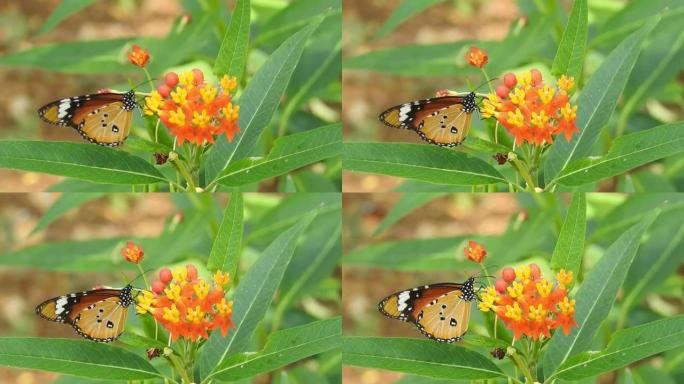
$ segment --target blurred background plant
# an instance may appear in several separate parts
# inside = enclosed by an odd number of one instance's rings
[[[37,108],[52,100],[95,92],[103,88],[125,90],[147,78],[127,61],[127,54],[134,44],[147,49],[151,58],[146,68],[156,79],[154,87],[162,83],[162,76],[169,71],[181,72],[195,68],[203,70],[206,82],[216,84],[225,73],[239,78],[235,103],[240,105],[240,132],[231,144],[221,135],[213,151],[204,151],[202,169],[197,170],[200,187],[211,185],[212,189],[239,188],[248,191],[337,191],[341,190],[339,153],[341,138],[339,119],[341,104],[341,1],[240,0],[236,1],[155,0],[102,2],[41,0],[3,2],[0,8],[0,79],[8,86],[0,97],[0,140],[40,140],[53,144],[46,150],[32,150],[16,153],[18,145],[6,142],[0,153],[0,165],[5,168],[45,172],[41,174],[3,169],[0,191],[131,191],[131,184],[153,184],[136,190],[166,190],[162,180],[176,181],[172,163],[158,165],[153,153],[168,155],[173,146],[173,137],[164,129],[156,130],[153,122],[142,119],[140,110],[135,110],[131,136],[120,150],[105,152],[115,159],[83,172],[78,167],[102,156],[104,148],[78,146],[79,155],[68,151],[55,140],[67,140],[85,144],[72,129],[42,124],[36,112]],[[146,177],[119,181],[101,170],[102,166],[126,169],[134,162]],[[41,169],[35,169],[35,157],[41,164],[48,155],[66,157],[69,171],[48,165]],[[138,86],[138,91],[149,91],[149,85]],[[135,156],[124,158],[128,152]]]
[[[496,140],[494,119],[481,120],[474,115],[468,141],[455,151],[469,154],[478,174],[484,169],[489,181],[474,181],[450,171],[466,166],[459,153],[431,148],[413,133],[385,127],[377,121],[378,114],[387,108],[408,101],[434,97],[437,90],[469,91],[484,81],[479,69],[468,65],[465,57],[474,43],[489,55],[486,68],[490,76],[500,78],[491,84],[495,89],[508,71],[518,75],[537,67],[546,79],[559,78],[562,73],[575,76],[575,94],[570,101],[579,105],[577,123],[583,139],[575,138],[570,146],[560,136],[547,152],[545,166],[535,184],[545,188],[552,180],[556,190],[613,191],[652,191],[667,192],[683,189],[681,129],[683,97],[682,66],[684,59],[684,34],[677,24],[684,9],[681,2],[673,0],[640,1],[553,1],[511,0],[493,1],[470,0],[462,1],[434,0],[430,1],[389,0],[371,2],[349,1],[344,6],[344,79],[343,114],[345,142],[371,142],[367,143],[344,143],[344,191],[471,191],[473,184],[489,189],[506,190],[505,184],[496,178],[515,180],[515,171],[498,164],[491,156],[512,150],[512,138],[499,128]],[[407,170],[414,163],[435,168],[431,175]],[[398,146],[397,142],[423,144],[418,148]],[[373,159],[372,167],[363,165],[364,159]],[[567,168],[562,178],[556,176],[561,168]],[[583,172],[588,162],[592,165],[587,174]],[[643,149],[654,149],[649,157]],[[478,92],[490,92],[485,85]],[[666,140],[673,146],[665,151]],[[409,148],[415,158],[405,155]],[[604,90],[608,97],[598,97]],[[632,152],[641,149],[641,155]]]
[[[124,334],[112,345],[116,351],[104,350],[110,346],[83,339],[67,325],[47,322],[34,314],[34,306],[46,299],[103,285],[122,287],[126,282],[121,273],[132,279],[137,273],[136,266],[124,260],[120,251],[130,240],[144,249],[143,267],[150,270],[147,281],[156,280],[160,267],[175,268],[193,264],[203,279],[210,281],[214,270],[232,271],[229,299],[234,301],[232,319],[236,326],[224,340],[218,331],[201,344],[194,368],[195,376],[209,383],[210,372],[214,380],[241,380],[245,382],[279,382],[286,379],[306,383],[339,382],[341,355],[339,351],[341,289],[337,267],[341,251],[340,196],[333,194],[300,194],[284,196],[251,193],[227,195],[161,194],[36,194],[5,194],[0,197],[2,288],[0,296],[0,365],[22,368],[0,368],[1,382],[41,383],[48,382],[71,383],[101,382],[93,379],[124,379],[163,382],[157,372],[171,376],[163,358],[152,359],[148,367],[146,350],[154,340],[155,328],[150,316],[137,316],[131,305]],[[22,359],[10,359],[6,354],[29,336],[39,337],[42,347],[26,350]],[[80,365],[88,353],[109,356],[111,368]],[[130,358],[145,371],[133,377],[118,354],[126,351],[135,355]],[[43,366],[32,354],[46,353],[72,361]],[[55,337],[65,337],[78,344],[75,352],[57,347]],[[215,354],[228,344],[233,345],[223,358]],[[144,280],[138,279],[133,286],[144,288]],[[160,332],[159,339],[165,345],[166,332]],[[34,368],[55,372],[29,371],[24,368]]]
[[[552,277],[561,267],[575,272],[570,297],[577,300],[575,318],[578,325],[567,337],[559,329],[543,349],[535,375],[541,383],[555,380],[606,383],[659,381],[675,383],[684,378],[679,362],[683,355],[680,341],[672,341],[672,336],[684,333],[684,275],[683,271],[684,231],[677,223],[684,208],[684,200],[677,194],[628,195],[599,193],[579,194],[495,194],[397,193],[377,195],[348,194],[344,196],[343,223],[343,372],[345,381],[365,384],[384,383],[464,383],[479,379],[500,383],[508,382],[501,372],[512,375],[514,368],[508,356],[502,360],[491,355],[493,348],[510,346],[512,334],[498,321],[498,340],[492,340],[494,317],[473,307],[468,332],[462,342],[447,344],[426,340],[414,326],[387,318],[377,311],[377,303],[385,296],[403,289],[437,282],[461,282],[482,272],[478,265],[466,259],[463,249],[473,240],[485,246],[487,254],[483,262],[491,275],[501,278],[501,268],[537,264],[543,276]],[[513,345],[524,352],[524,339]],[[392,348],[390,343],[400,343],[404,346]],[[597,351],[591,356],[580,352]],[[480,367],[472,371],[469,364]]]

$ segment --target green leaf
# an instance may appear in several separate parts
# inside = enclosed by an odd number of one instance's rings
[[[588,9],[586,0],[576,0],[573,4],[569,20],[560,42],[553,64],[551,72],[557,77],[565,73],[568,77],[572,76],[579,83],[582,74],[582,70],[588,35]]]
[[[282,136],[287,132],[298,128],[297,120],[293,121],[293,117],[300,109],[303,104],[313,97],[322,97],[331,83],[340,81],[341,65],[342,25],[341,10],[334,13],[328,14],[310,40],[296,68],[286,91],[287,101],[279,119],[278,136]]]
[[[638,56],[642,42],[658,22],[659,18],[652,20],[620,43],[608,56],[603,63],[591,77],[579,97],[576,124],[579,129],[579,133],[574,135],[569,144],[566,140],[557,140],[551,147],[546,158],[544,169],[545,180],[550,180],[547,185],[554,183],[556,175],[567,167],[571,161],[588,155],[604,126],[608,123],[617,103],[619,97],[629,77]]]
[[[575,277],[579,276],[582,259],[584,252],[584,245],[586,234],[586,199],[584,193],[575,193],[564,221],[551,259],[551,268],[556,271],[562,268],[573,273]]]
[[[343,144],[343,167],[348,170],[382,174],[420,180],[438,184],[463,185],[474,185],[506,182],[503,176],[489,164],[478,158],[469,156],[464,153],[424,144],[351,142]]]
[[[40,218],[38,222],[32,231],[31,234],[41,231],[70,211],[90,201],[98,198],[102,196],[102,193],[68,193],[60,196]]]
[[[145,160],[122,151],[86,143],[28,141],[0,141],[0,167],[19,170],[32,171],[76,178],[89,181],[113,184],[142,184],[162,182],[167,181],[161,173]]]
[[[160,373],[145,359],[128,351],[105,344],[82,340],[37,338],[0,338],[0,365],[20,368],[41,370],[77,376],[105,379],[140,380],[161,377]]]
[[[267,157],[262,159],[246,159],[230,164],[214,181],[227,186],[239,186],[272,178],[325,159],[340,155],[342,144],[342,136],[341,123],[327,126],[282,137],[276,140],[273,148]]]
[[[167,347],[167,344],[149,337],[140,335],[127,330],[116,340],[122,343],[132,347],[148,349],[153,347],[161,349]]]
[[[613,14],[611,18],[598,28],[600,33],[591,40],[591,46],[604,46],[617,45],[617,41],[633,31],[641,27],[652,17],[656,15],[661,15],[665,18],[671,18],[675,19],[680,18],[684,13],[684,5],[678,0],[654,0],[646,2],[632,2],[628,3],[619,11]]]
[[[233,318],[236,328],[230,332],[227,337],[222,337],[219,332],[214,332],[204,346],[200,361],[200,369],[203,379],[211,378],[219,363],[228,357],[241,352],[246,348],[255,329],[264,316],[271,303],[275,292],[291,259],[300,235],[308,226],[315,216],[315,212],[310,212],[307,216],[282,233],[264,250],[259,258],[241,279],[234,296]]]
[[[407,0],[401,0],[400,4],[392,13],[387,21],[383,25],[379,31],[377,37],[381,38],[386,36],[398,26],[412,17],[420,13],[434,5],[445,1],[443,0],[425,0],[421,1]]]
[[[88,7],[94,3],[94,0],[62,0],[59,4],[53,11],[37,33],[43,34],[52,30],[57,25],[64,20],[83,9]]]
[[[615,139],[608,153],[601,158],[593,160],[586,158],[580,159],[568,164],[564,170],[557,176],[556,182],[563,185],[577,186],[619,175],[629,170],[659,159],[684,152],[684,138],[682,134],[684,123],[672,123],[619,137]]]
[[[549,341],[543,362],[544,376],[551,376],[570,356],[584,351],[590,346],[595,334],[601,323],[605,319],[613,305],[618,291],[622,285],[639,247],[641,238],[660,212],[659,209],[643,217],[641,221],[626,231],[606,250],[604,255],[588,274],[576,294],[575,320],[578,326],[573,328],[567,336],[562,332],[556,332]]]
[[[473,263],[466,260],[462,251],[466,240],[473,240],[485,244],[488,252],[493,255],[497,255],[496,263],[512,262],[541,250],[543,243],[552,237],[550,218],[554,216],[545,211],[541,211],[519,225],[510,226],[506,232],[500,235],[485,236],[479,235],[465,235],[453,237],[391,241],[375,244],[346,253],[343,259],[343,264],[364,267],[371,267],[395,270],[422,270],[426,271],[447,270],[459,271],[467,268],[468,263]]]
[[[251,9],[250,0],[237,0],[235,7],[232,14],[230,24],[226,32],[214,65],[214,73],[219,77],[225,74],[236,77],[239,85],[244,72],[248,54],[250,33],[250,13]]]
[[[563,380],[577,380],[589,377],[594,377],[607,372],[613,371],[637,361],[671,349],[677,348],[684,345],[684,315],[650,322],[639,326],[617,331],[613,334],[606,349],[598,353],[584,353],[571,357],[557,370],[554,376]]]
[[[416,209],[430,202],[430,201],[445,195],[442,193],[404,193],[400,199],[392,208],[375,230],[372,236],[377,236],[385,231],[404,217]]]
[[[40,45],[20,52],[0,57],[0,66],[8,66],[28,68],[33,68],[71,73],[85,73],[132,72],[136,70],[134,66],[119,60],[129,39],[114,39],[112,40],[82,41]]]
[[[265,347],[257,353],[248,353],[236,355],[225,360],[216,371],[214,376],[219,380],[232,381],[252,377],[272,371],[284,366],[341,346],[342,322],[340,317],[334,319],[318,321],[301,326],[278,331],[268,337]]]
[[[684,194],[675,193],[643,194],[636,194],[632,195],[621,204],[616,207],[598,221],[597,229],[591,234],[590,241],[595,242],[599,241],[605,243],[614,240],[628,228],[638,222],[649,212],[659,207],[661,208],[663,214],[667,214],[677,211],[675,214],[684,213]]]
[[[283,41],[297,30],[317,21],[322,14],[327,14],[339,13],[342,7],[341,0],[298,0],[292,2],[273,16],[269,18],[260,30],[262,31],[256,38],[252,46],[259,46],[263,44],[277,44]]]
[[[669,275],[676,273],[678,265],[684,252],[684,226],[680,225],[683,209],[671,212],[663,212],[651,231],[649,231],[649,242],[640,249],[634,264],[627,277],[624,297],[621,307],[621,314],[626,318],[631,308],[635,306],[641,298],[651,291],[655,290],[661,286]]]
[[[681,67],[681,63],[684,59],[684,32],[681,28],[680,18],[666,18],[656,27],[651,35],[650,44],[646,46],[636,63],[631,76],[625,88],[625,99],[618,123],[618,134],[622,133],[628,125],[628,121],[634,110],[651,98],[653,94],[657,94],[671,82],[675,81]],[[662,44],[661,41],[668,41],[668,44]]]
[[[466,240],[467,236],[453,237],[391,241],[375,244],[346,253],[343,258],[344,266],[374,267],[408,271],[425,270],[462,270],[468,263],[457,260],[455,256],[459,246]]]
[[[229,273],[230,277],[235,277],[238,269],[242,247],[244,206],[242,193],[238,192],[231,193],[229,204],[225,208],[223,219],[220,225],[216,238],[213,243],[207,263],[207,269],[212,271],[221,270]]]
[[[79,241],[46,242],[5,253],[0,258],[0,265],[4,266],[21,267],[55,271],[93,271],[133,269],[133,265],[125,261],[121,255],[120,250],[127,240],[140,244],[147,254],[156,256],[146,260],[146,268],[152,268],[173,261],[180,256],[187,253],[198,241],[202,239],[200,230],[206,225],[206,213],[199,213],[188,217],[173,230],[167,231],[156,237],[150,238],[141,238],[129,236]]]
[[[324,214],[319,214],[311,225],[309,230],[305,233],[302,243],[297,247],[290,264],[284,275],[281,285],[281,295],[276,310],[276,314],[283,314],[298,297],[314,293],[318,284],[323,280],[329,278],[339,262],[341,254],[341,209],[337,209]],[[341,208],[341,202],[338,207]]]
[[[345,59],[342,67],[347,70],[365,70],[399,75],[432,77],[439,76],[460,76],[479,73],[479,70],[467,64],[464,56],[468,48],[473,44],[486,51],[489,55],[488,73],[495,75],[529,62],[530,57],[536,56],[538,52],[545,50],[552,42],[550,31],[553,18],[542,18],[531,21],[529,25],[519,31],[511,31],[506,39],[502,41],[483,41],[467,40],[454,43],[447,43],[423,45],[404,45],[397,47],[378,49],[362,55]]]
[[[233,162],[249,156],[263,130],[269,125],[292,74],[299,60],[308,37],[319,26],[322,16],[286,40],[267,60],[249,82],[238,101],[240,108],[240,114],[238,123],[241,130],[231,144],[224,140],[218,140],[207,157],[206,174],[207,180],[212,180]]]
[[[342,347],[343,355],[343,364],[371,368],[375,368],[429,377],[438,378],[485,379],[506,376],[488,357],[453,344],[442,344],[429,340],[394,338],[364,337],[343,337]]]

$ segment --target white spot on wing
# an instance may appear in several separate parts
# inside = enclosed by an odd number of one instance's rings
[[[67,297],[65,296],[61,296],[56,302],[56,306],[55,313],[56,315],[60,315],[64,310],[65,309],[64,307],[67,303]]]
[[[409,104],[403,104],[400,108],[399,115],[399,119],[402,123],[404,121],[408,118],[408,114],[411,110],[411,105]]]
[[[399,311],[403,311],[405,310],[407,306],[407,302],[410,298],[410,294],[409,291],[402,291],[398,296],[398,309]]]
[[[64,99],[60,101],[58,113],[58,118],[62,119],[63,118],[67,115],[67,112],[70,106],[70,100],[68,99]]]

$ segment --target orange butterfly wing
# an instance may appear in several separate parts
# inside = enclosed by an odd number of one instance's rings
[[[51,321],[70,324],[81,337],[100,342],[110,342],[115,340],[123,331],[128,311],[128,306],[134,302],[131,292],[132,288],[127,286],[121,289],[99,289],[64,295],[47,300],[36,307],[36,312],[39,316]]]
[[[54,101],[40,108],[38,112],[41,119],[49,123],[62,126],[70,126],[78,131],[84,139],[99,145],[112,146],[117,146],[123,143],[130,131],[130,124],[132,117],[132,111],[136,106],[135,94],[132,90],[126,93],[105,93],[80,96]]]
[[[379,115],[380,121],[388,126],[413,130],[419,134],[421,138],[431,144],[449,147],[457,146],[466,138],[470,125],[473,111],[478,110],[474,92],[464,96],[449,96],[427,99],[401,104],[390,108]]]
[[[378,305],[379,311],[386,316],[395,319],[410,322],[416,325],[425,336],[440,342],[455,342],[460,340],[467,330],[471,307],[471,301],[476,298],[473,288],[474,279],[470,278],[464,284],[454,283],[447,283],[433,284],[400,291],[386,297]]]

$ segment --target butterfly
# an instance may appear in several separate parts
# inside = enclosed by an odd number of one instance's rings
[[[450,343],[459,341],[467,331],[471,307],[471,302],[477,298],[474,288],[474,276],[462,283],[439,283],[403,290],[390,295],[383,299],[378,305],[379,312],[390,318],[414,323],[425,336],[436,341]]]
[[[121,144],[129,135],[132,116],[132,112],[136,105],[135,92],[132,90],[125,93],[103,93],[78,96],[54,101],[41,107],[38,112],[41,119],[48,123],[63,126],[69,126],[77,130],[84,139],[99,145],[116,147]]]
[[[131,284],[119,289],[110,288],[96,289],[59,296],[45,301],[37,306],[35,310],[39,316],[50,321],[70,324],[78,334],[87,339],[99,342],[111,342],[115,340],[121,335],[127,318],[128,308],[134,301]]]
[[[388,127],[407,129],[417,132],[421,138],[431,144],[447,147],[454,147],[465,141],[470,125],[473,112],[479,111],[474,91],[462,96],[445,96],[409,102],[392,107],[383,112],[379,116],[379,120]]]

